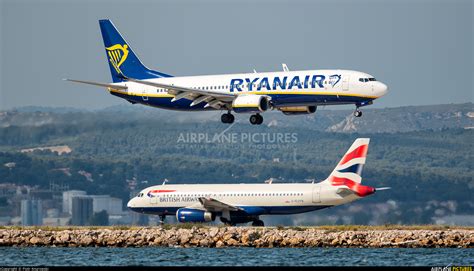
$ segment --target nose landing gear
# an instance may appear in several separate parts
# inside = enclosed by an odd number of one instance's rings
[[[263,117],[259,114],[253,114],[255,115],[251,115],[249,120],[252,125],[259,125],[263,123]]]
[[[166,217],[166,215],[159,215],[160,219],[160,225],[163,225],[164,223],[164,221]]]
[[[353,112],[355,113],[353,113],[355,117],[361,117],[362,115],[362,110],[361,112],[358,108]]]

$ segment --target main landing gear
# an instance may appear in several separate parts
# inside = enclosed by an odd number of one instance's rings
[[[251,115],[249,120],[252,125],[259,125],[263,123],[263,117],[259,114],[253,114],[255,115]]]
[[[264,222],[261,220],[255,220],[252,222],[252,226],[257,227],[262,227],[264,226]]]
[[[234,119],[234,115],[233,115],[229,112],[224,114],[221,117],[221,119],[222,123],[226,123],[230,124],[234,122],[235,118]]]
[[[263,123],[263,117],[259,114],[253,114],[255,115],[251,115],[249,120],[252,125],[259,125]],[[221,122],[224,123],[230,124],[234,122],[235,119],[233,115],[229,112],[228,113],[222,114],[221,117]]]
[[[361,117],[362,115],[362,111],[360,111],[357,107],[356,109],[353,114],[354,114],[355,117]]]

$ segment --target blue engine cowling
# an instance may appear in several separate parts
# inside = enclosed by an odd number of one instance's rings
[[[176,215],[177,221],[184,223],[187,222],[209,222],[214,221],[216,216],[213,213],[206,211],[195,209],[186,208],[182,208],[177,210]]]

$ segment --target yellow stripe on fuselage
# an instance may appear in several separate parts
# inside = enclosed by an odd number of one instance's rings
[[[341,92],[334,92],[312,91],[300,91],[294,90],[296,91],[269,91],[247,92],[243,92],[240,94],[251,95],[325,95],[338,96],[355,97],[373,99],[379,98],[376,96],[370,96],[366,95],[352,94]],[[142,96],[150,97],[169,98],[173,98],[176,96],[169,94],[163,93],[159,94],[151,93],[131,93],[109,88],[109,91],[125,95],[131,96],[144,97]]]
[[[246,108],[248,107],[255,108],[259,107],[259,104],[247,104],[245,105],[234,105],[231,107],[236,108]]]
[[[131,93],[125,92],[118,90],[110,88],[109,87],[109,92],[112,92],[121,94],[129,96],[134,96],[141,97],[145,96],[146,97],[150,97],[167,98],[174,98],[175,96],[173,95],[164,93],[160,94],[140,93]]]

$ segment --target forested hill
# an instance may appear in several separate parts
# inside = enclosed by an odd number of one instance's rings
[[[473,103],[468,104],[412,107],[385,109],[364,109],[364,116],[359,119],[348,117],[353,111],[336,111],[322,110],[314,116],[285,116],[278,112],[264,115],[266,125],[254,126],[248,123],[248,115],[237,115],[238,122],[231,126],[219,123],[219,113],[182,113],[148,108],[141,106],[121,106],[93,112],[67,109],[26,108],[0,113],[0,183],[13,183],[46,186],[52,181],[68,185],[70,189],[83,189],[93,194],[111,194],[126,201],[134,190],[161,182],[166,178],[172,183],[221,183],[262,182],[269,178],[275,178],[277,182],[300,182],[324,179],[357,136],[371,138],[367,164],[363,173],[364,183],[377,187],[389,186],[394,189],[379,193],[359,203],[377,206],[389,202],[394,210],[387,213],[387,218],[371,217],[379,221],[424,223],[431,222],[432,217],[454,214],[471,215],[474,207],[471,198],[474,193],[473,166],[472,162],[474,146]],[[346,120],[351,119],[349,129],[337,128]],[[48,147],[65,152],[60,155],[50,152]],[[133,190],[130,184],[135,182],[138,186]],[[355,208],[355,204],[343,208]],[[364,213],[365,207],[358,210]],[[364,217],[358,213],[356,217]]]

